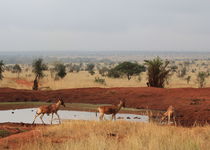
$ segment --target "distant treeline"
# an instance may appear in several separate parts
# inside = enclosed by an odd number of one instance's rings
[[[188,60],[209,59],[210,57],[210,52],[197,52],[187,51],[183,52],[167,51],[168,52],[160,51],[15,51],[13,52],[0,52],[0,60],[2,60],[7,64],[31,64],[31,62],[35,59],[39,58],[43,58],[47,63],[51,63],[56,61],[60,61],[64,63],[98,63],[102,62],[107,63],[117,62],[128,61],[142,61],[146,59],[153,59],[154,57],[159,56],[162,58],[170,60],[181,60],[185,61]]]

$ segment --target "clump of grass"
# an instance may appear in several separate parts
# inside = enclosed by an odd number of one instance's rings
[[[10,135],[10,132],[6,130],[0,130],[0,138],[2,138]]]
[[[99,150],[104,149],[115,150],[117,149],[126,150],[130,149],[135,150],[163,150],[161,149],[170,150],[200,150],[198,149],[207,150],[210,146],[209,142],[210,138],[210,126],[202,127],[187,128],[170,126],[162,126],[151,123],[143,123],[120,121],[113,122],[111,121],[104,121],[100,122],[96,121],[69,121],[57,126],[52,126],[45,128],[41,129],[43,133],[41,137],[42,138],[32,139],[31,142],[22,144],[21,149],[23,150],[27,149],[34,150],[40,149],[45,150],[52,149],[61,149],[65,150],[69,149],[74,150]]]
[[[106,85],[105,79],[103,79],[99,77],[95,77],[95,80],[93,80],[97,83],[101,83],[100,84]]]

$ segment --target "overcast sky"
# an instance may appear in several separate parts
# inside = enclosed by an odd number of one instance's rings
[[[190,50],[197,51],[201,50],[210,51],[210,0],[0,0],[0,51],[53,50],[145,50],[171,50],[175,51]]]

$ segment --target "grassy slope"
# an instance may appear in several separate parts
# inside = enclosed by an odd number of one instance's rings
[[[107,121],[103,122],[91,121],[70,121],[59,125],[51,126],[39,129],[42,133],[41,137],[32,139],[27,143],[24,142],[20,144],[20,149],[25,150],[27,149],[34,150],[40,149],[45,150],[51,149],[74,150],[105,150],[103,149],[116,150],[118,149],[123,150],[140,150],[138,149],[145,150],[197,150],[201,149],[204,150],[208,150],[210,146],[210,126],[202,127],[186,128],[170,126],[159,126],[155,124],[150,124],[130,122],[125,122],[121,121],[113,122]]]

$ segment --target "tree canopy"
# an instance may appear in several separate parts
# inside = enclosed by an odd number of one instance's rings
[[[38,79],[45,77],[44,76],[44,75],[43,71],[48,69],[47,65],[43,63],[43,59],[39,58],[39,59],[34,60],[32,64],[33,69],[32,72],[34,72],[34,73]]]
[[[203,88],[206,83],[206,78],[209,76],[205,73],[207,72],[199,72],[197,76],[197,81],[199,85],[199,88]]]
[[[15,64],[13,67],[12,73],[13,72],[18,74],[18,78],[19,78],[19,74],[20,74],[22,70],[20,66],[21,65]]]
[[[95,74],[94,69],[95,65],[93,64],[87,64],[86,70],[92,75]]]
[[[58,64],[56,64],[54,69],[56,72],[56,76],[61,77],[59,78],[64,78],[66,75],[66,66],[64,64],[60,63]]]
[[[112,71],[116,73],[117,72],[121,74],[122,75],[126,75],[128,80],[132,79],[131,78],[131,76],[140,74],[140,73],[145,71],[146,70],[144,66],[142,65],[137,64],[139,63],[126,62],[122,62],[124,63],[121,63],[114,68],[113,69]]]
[[[38,90],[38,85],[39,79],[44,77],[44,75],[43,71],[48,69],[47,65],[43,63],[43,59],[39,58],[39,59],[34,60],[32,64],[33,69],[32,72],[34,72],[35,76],[34,83],[32,89],[34,90]]]

